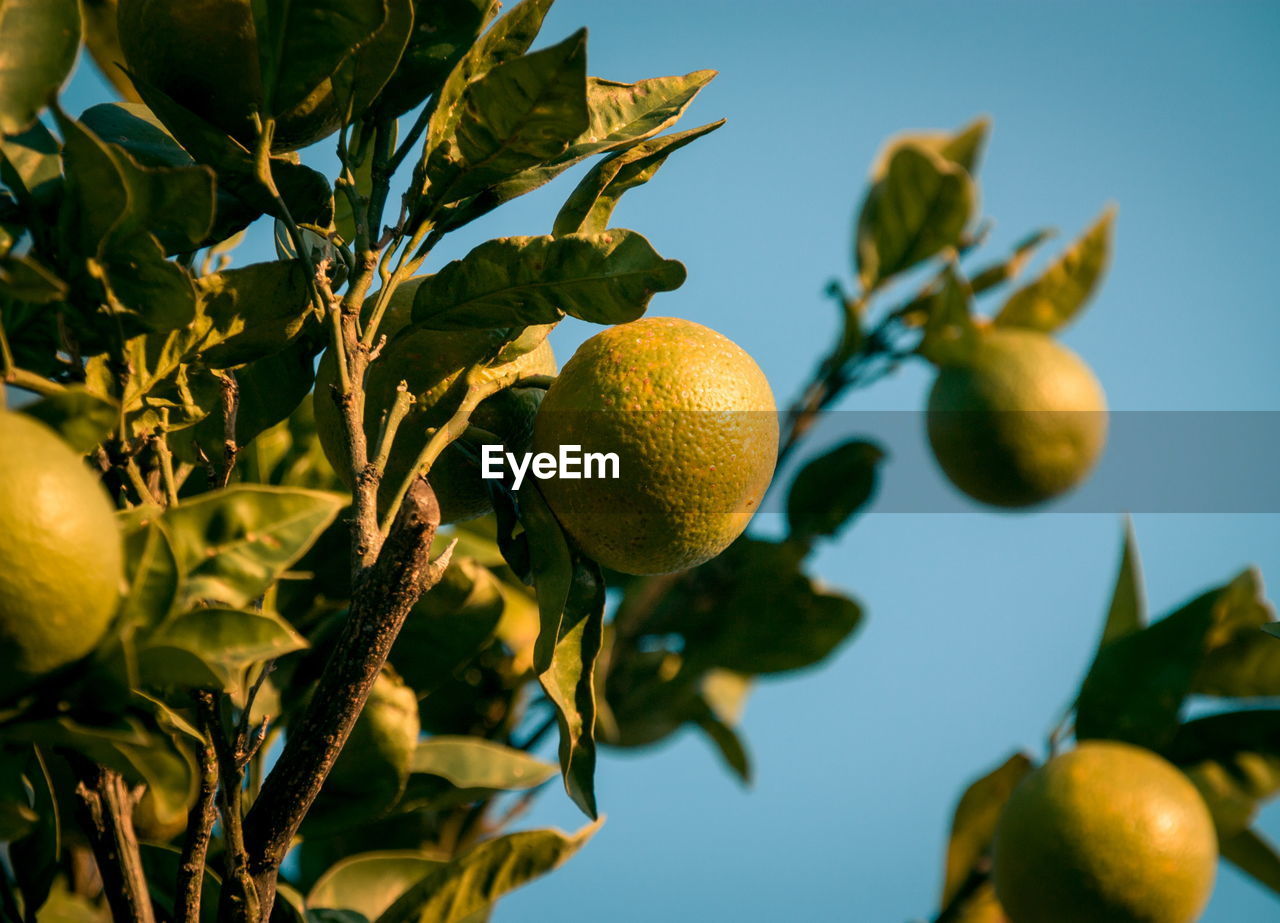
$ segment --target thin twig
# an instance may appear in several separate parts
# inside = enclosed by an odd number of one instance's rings
[[[206,729],[206,739],[200,750],[200,784],[198,797],[189,814],[187,828],[180,857],[175,893],[174,916],[176,923],[196,923],[200,918],[201,902],[208,848],[217,811],[215,801],[218,785],[218,764],[215,749]]]
[[[236,743],[230,738],[223,718],[220,697],[208,691],[196,692],[196,701],[205,731],[211,739],[218,763],[221,782],[219,789],[223,836],[226,848],[224,882],[221,896],[220,919],[243,920],[249,923],[258,923],[261,905],[248,869],[248,859],[243,832],[242,773],[236,753]]]
[[[236,436],[239,401],[239,387],[233,371],[227,370],[218,374],[224,425],[223,462],[216,487],[225,487],[229,482],[235,466],[239,450]]]

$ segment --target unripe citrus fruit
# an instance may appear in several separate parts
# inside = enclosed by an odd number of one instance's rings
[[[1022,781],[1003,810],[994,841],[994,885],[1005,912],[1013,923],[1189,923],[1198,919],[1211,893],[1216,868],[1217,844],[1212,819],[1198,791],[1179,770],[1152,752],[1120,742],[1088,741],[1053,759]]]
[[[371,366],[366,381],[365,427],[372,456],[382,416],[394,403],[399,382],[406,381],[415,402],[399,428],[380,491],[380,503],[387,503],[431,436],[428,429],[444,424],[456,410],[461,394],[455,386],[467,367],[487,357],[503,341],[500,332],[489,330],[438,331],[422,329],[399,337],[395,334],[407,325],[415,291],[422,279],[414,279],[397,288],[380,328],[390,339],[381,356]],[[429,478],[440,505],[443,524],[481,516],[491,509],[488,490],[474,461],[456,444],[447,448],[432,467]],[[535,388],[508,388],[483,401],[470,417],[474,426],[500,436],[510,452],[524,452],[531,438],[534,417],[543,392]],[[325,454],[340,477],[350,485],[350,470],[345,458],[344,423],[329,393],[338,376],[332,354],[326,351],[318,368],[314,406],[317,430]],[[555,358],[546,340],[501,366],[504,375],[547,375],[555,373]]]
[[[973,352],[964,359],[943,365],[934,383],[927,404],[927,432],[935,456],[950,481],[967,495],[986,504],[1012,508],[1029,506],[1051,499],[1080,483],[1096,463],[1104,445],[1107,425],[1105,396],[1088,366],[1079,357],[1040,332],[986,327],[978,332]]]
[[[18,691],[38,677],[87,655],[103,637],[117,606],[122,576],[121,542],[110,499],[82,461],[52,430],[24,415],[0,410],[0,697]]]
[[[589,556],[613,570],[636,574],[659,574],[685,569],[715,557],[740,535],[759,506],[772,477],[779,443],[776,405],[766,377],[750,356],[729,339],[699,324],[675,318],[648,318],[606,329],[582,344],[548,391],[535,422],[533,450],[558,455],[562,446],[579,445],[583,453],[617,453],[619,478],[547,479],[539,484],[561,524]]]
[[[403,792],[411,770],[412,759],[420,732],[417,695],[390,670],[384,670],[375,681],[365,705],[336,761],[308,818],[308,833],[314,833],[373,818],[391,808]]]
[[[265,100],[252,0],[121,0],[118,16],[120,42],[129,69],[146,82],[138,88],[146,97],[146,83],[155,87],[252,151],[257,137],[252,114],[263,113]],[[287,110],[274,113],[276,121],[273,151],[293,151],[316,142],[336,131],[343,121],[348,90],[334,85],[332,77],[320,81],[303,100],[289,101]],[[407,24],[398,22],[403,7],[393,3],[387,20],[376,34],[344,66],[358,71],[353,109],[357,119],[395,68],[403,48]],[[286,60],[280,66],[287,71],[293,61]]]

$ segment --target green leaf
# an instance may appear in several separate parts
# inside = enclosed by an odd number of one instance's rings
[[[1116,640],[1139,631],[1146,625],[1147,619],[1145,594],[1140,559],[1131,519],[1126,518],[1124,540],[1121,560],[1107,616],[1099,646],[1104,647]]]
[[[614,324],[634,320],[642,315],[654,293],[678,289],[687,272],[679,261],[663,259],[643,236],[631,230],[613,229],[602,232],[554,236],[500,238],[479,245],[462,259],[451,262],[419,286],[415,294],[413,317],[416,324],[435,329],[520,327],[557,322],[566,314],[595,323]]]
[[[956,132],[937,131],[909,132],[894,137],[879,154],[871,172],[873,181],[882,179],[892,155],[905,145],[912,145],[926,149],[957,165],[972,176],[976,176],[976,168],[990,131],[990,118],[980,117]]]
[[[789,489],[787,501],[787,516],[791,539],[807,543],[818,536],[837,536],[854,515],[870,502],[876,490],[879,466],[886,454],[877,444],[863,440],[850,440],[807,463],[796,476]]]
[[[150,518],[139,521],[127,531],[124,544],[125,558],[125,576],[128,588],[122,600],[118,617],[122,624],[149,629],[161,624],[172,611],[182,586],[184,576],[179,566],[167,533],[160,521],[160,510],[153,508],[146,513]]]
[[[41,907],[49,894],[59,870],[59,863],[62,852],[62,831],[64,823],[72,823],[71,819],[62,816],[53,776],[49,769],[48,758],[39,747],[24,748],[31,757],[27,765],[26,777],[31,786],[33,798],[32,805],[38,820],[34,830],[20,840],[8,844],[9,863],[25,904],[32,907]]]
[[[586,35],[582,30],[558,45],[496,65],[464,90],[454,113],[437,108],[436,116],[455,120],[450,131],[442,136],[439,145],[426,152],[418,191],[426,196],[428,215],[451,202],[458,201],[566,152],[571,142],[589,127],[586,91]],[[429,139],[441,133],[429,128]]]
[[[415,752],[412,767],[413,772],[441,776],[458,788],[471,789],[522,790],[538,786],[557,773],[557,768],[522,751],[480,738],[440,735],[420,742]]]
[[[962,361],[973,351],[978,332],[972,314],[972,293],[967,283],[953,266],[947,266],[939,276],[941,286],[926,297],[927,315],[924,334],[917,350],[922,356],[939,366]]]
[[[1214,629],[1208,640],[1208,650],[1193,685],[1193,692],[1208,695],[1235,697],[1263,697],[1280,695],[1280,648],[1260,630],[1274,623],[1274,611],[1264,594],[1261,576],[1255,568],[1249,568],[1222,589],[1217,606]]]
[[[413,30],[398,67],[378,98],[376,107],[383,116],[395,117],[404,114],[435,93],[498,9],[498,4],[492,0],[415,0]]]
[[[286,113],[304,103],[325,81],[334,76],[355,51],[370,41],[383,25],[387,16],[386,0],[255,0],[253,6],[263,85],[264,117],[270,117]]]
[[[596,699],[593,672],[602,642],[605,595],[604,581],[598,566],[572,552],[558,522],[534,483],[520,495],[520,519],[527,533],[540,615],[540,629],[534,650],[534,670],[545,693],[556,708],[560,734],[560,763],[567,793],[588,816],[594,819],[597,813],[594,788]]]
[[[1115,210],[1109,207],[1092,227],[1065,251],[1039,278],[1012,294],[993,320],[998,325],[1024,327],[1049,333],[1059,329],[1076,317],[1095,291],[1109,261]]]
[[[62,85],[73,67],[79,44],[81,27],[79,5],[75,0],[5,0],[0,6],[0,87],[0,133],[16,134],[29,128]]]
[[[947,852],[941,906],[949,905],[970,875],[989,855],[1001,811],[1017,785],[1034,767],[1032,760],[1020,751],[1014,754],[995,769],[970,784],[957,804],[953,818]]]
[[[119,419],[119,408],[112,402],[90,393],[83,386],[68,386],[63,390],[22,407],[22,412],[39,420],[54,430],[78,453],[86,453],[102,442],[115,427]]]
[[[1280,856],[1273,845],[1259,833],[1247,828],[1220,843],[1220,851],[1223,857],[1256,881],[1276,894],[1280,896]]]
[[[339,494],[290,488],[245,485],[230,487],[199,495],[166,512],[164,518],[179,562],[188,576],[184,597],[187,601],[213,600],[235,607],[245,606],[266,591],[279,575],[299,558],[348,501]]]
[[[26,769],[33,756],[27,747],[20,750],[0,750],[0,841],[11,842],[24,836],[35,827],[39,820],[33,801],[34,786],[29,785]]]
[[[577,232],[601,231],[605,229],[622,194],[630,189],[648,182],[662,166],[670,154],[722,126],[724,119],[689,130],[646,140],[625,147],[603,160],[585,175],[558,213],[553,228],[555,236],[563,236]]]
[[[886,280],[959,243],[977,202],[973,181],[963,168],[925,147],[908,143],[897,148],[890,157],[884,177],[871,187],[858,218],[856,236],[856,252],[859,277],[865,289],[872,290]]]
[[[32,304],[46,304],[65,301],[68,293],[67,285],[33,256],[29,254],[17,255],[10,253],[0,257],[0,289],[7,297]]]
[[[237,688],[244,671],[250,665],[273,659],[307,647],[307,641],[275,613],[213,608],[199,608],[178,616],[165,623],[147,639],[147,646],[184,650],[198,657],[214,669],[221,680],[221,687],[230,690]]]
[[[741,717],[741,713],[752,682],[749,676],[724,670],[711,670],[704,676],[693,706],[693,723],[700,728],[712,743],[727,766],[744,784],[750,784],[752,779],[751,760],[744,743],[735,728]]]
[[[425,877],[403,894],[378,918],[377,923],[461,923],[471,914],[481,912],[500,897],[562,865],[595,833],[599,826],[597,821],[572,836],[553,830],[521,831],[484,842]]]
[[[367,920],[375,920],[385,911],[408,889],[445,864],[438,855],[417,850],[387,850],[360,853],[348,856],[331,866],[315,883],[305,900],[309,911],[323,908],[351,910],[363,915]]]
[[[587,93],[590,116],[590,125],[561,155],[541,165],[529,168],[462,203],[440,222],[443,228],[454,228],[473,220],[512,199],[538,188],[589,156],[621,148],[629,149],[675,122],[705,85],[716,75],[708,69],[681,76],[653,78],[633,84],[620,83],[587,77]],[[692,139],[687,138],[666,149],[668,153]],[[608,225],[606,217],[593,230],[602,230]],[[557,235],[583,229],[556,230]]]
[[[27,207],[41,207],[50,203],[61,185],[62,172],[59,142],[42,122],[37,122],[24,132],[8,136],[0,135],[0,180]]]
[[[200,349],[201,360],[212,368],[228,368],[274,354],[285,348],[301,331],[312,310],[307,284],[307,272],[299,260],[260,263],[203,276],[195,282],[202,313],[209,330]]]
[[[1280,792],[1280,710],[1267,709],[1230,712],[1190,721],[1183,725],[1164,752],[1165,756],[1185,771],[1203,795],[1213,815],[1221,843],[1248,827],[1256,814],[1260,803]]]

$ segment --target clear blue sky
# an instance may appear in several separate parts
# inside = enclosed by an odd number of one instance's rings
[[[1101,295],[1064,340],[1094,365],[1116,409],[1280,410],[1280,306],[1274,279],[1280,192],[1274,160],[1280,145],[1280,5],[1262,2],[759,2],[755,0],[560,0],[547,23],[544,42],[588,25],[592,73],[624,81],[709,67],[722,72],[685,119],[689,126],[727,116],[728,127],[675,155],[652,185],[628,194],[615,218],[690,267],[687,286],[654,302],[653,313],[687,317],[721,330],[757,356],[781,400],[793,396],[833,331],[833,311],[821,292],[829,277],[850,274],[850,224],[872,158],[884,137],[906,129],[958,126],[980,112],[994,117],[994,134],[982,172],[985,211],[996,218],[995,253],[1035,226],[1051,224],[1074,236],[1109,201],[1120,206],[1115,263]],[[604,755],[597,784],[608,821],[594,841],[562,870],[505,901],[496,921],[904,921],[935,910],[946,827],[961,785],[1017,747],[1041,748],[1045,730],[1075,689],[1092,650],[1114,573],[1121,527],[1118,515],[975,513],[946,515],[870,514],[816,560],[819,574],[863,599],[871,616],[861,635],[820,670],[760,685],[744,719],[759,781],[749,792],[732,781],[703,741],[689,734],[646,754]],[[1280,515],[1140,515],[1136,520],[1153,612],[1159,613],[1252,562],[1280,581]],[[440,250],[443,261],[490,236],[546,233],[572,176],[504,208]],[[1278,919],[1280,903],[1225,868],[1206,921],[1237,923]],[[929,382],[926,369],[912,369],[846,401],[844,409],[917,409]],[[581,820],[560,792],[548,792],[528,821],[574,828]],[[562,360],[592,330],[574,323],[555,333]],[[82,67],[75,94],[84,100],[95,83]],[[1280,838],[1280,810],[1271,809],[1263,826]],[[258,242],[247,258],[269,258]]]

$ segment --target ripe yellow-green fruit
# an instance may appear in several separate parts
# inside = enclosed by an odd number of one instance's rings
[[[409,777],[413,755],[420,732],[420,721],[416,694],[392,670],[384,670],[375,681],[365,705],[331,771],[308,819],[307,831],[311,833],[333,829],[375,817],[389,809],[401,795]]]
[[[257,138],[252,114],[264,111],[264,92],[252,0],[121,0],[118,17],[120,43],[130,71],[141,78],[137,87],[146,100],[148,83],[252,151]],[[285,101],[286,111],[275,113],[276,126],[272,149],[277,152],[292,151],[316,142],[336,131],[342,123],[349,92],[325,76],[303,98]],[[356,52],[346,67],[359,73],[353,111],[359,116],[394,70],[407,36],[407,24],[399,21],[406,11],[402,4],[392,4],[387,18],[376,34]],[[286,59],[281,66],[287,72],[292,62]]]
[[[741,534],[760,504],[773,474],[778,445],[776,406],[767,379],[752,358],[732,341],[702,325],[676,318],[648,318],[610,328],[587,340],[570,359],[546,395],[535,422],[533,450],[558,456],[562,446],[577,445],[585,453],[617,453],[620,478],[544,479],[539,486],[564,528],[590,557],[613,570],[635,574],[660,574],[686,569],[716,556]]]
[[[122,577],[122,549],[112,504],[81,458],[50,429],[23,414],[0,410],[0,699],[29,685],[37,678],[87,655],[101,640],[117,608]]]
[[[994,876],[997,895],[1011,923],[1189,923],[1198,919],[1211,893],[1216,868],[1217,844],[1212,818],[1198,791],[1179,770],[1152,752],[1120,742],[1088,741],[1053,759],[1021,781],[1001,814],[994,847]]]
[[[393,405],[399,383],[404,380],[416,401],[400,426],[379,495],[380,504],[388,502],[430,438],[429,429],[444,424],[457,408],[461,393],[455,386],[466,368],[488,356],[503,340],[501,333],[492,330],[416,331],[397,338],[396,334],[408,324],[414,293],[423,279],[412,279],[397,288],[380,328],[390,341],[379,358],[371,365],[366,381],[365,429],[372,448],[383,414]],[[457,445],[449,446],[432,467],[429,478],[438,499],[443,523],[457,522],[483,515],[491,509],[488,489],[475,462]],[[544,392],[538,388],[508,388],[483,401],[471,415],[472,425],[501,437],[509,452],[525,452],[532,437],[533,421]],[[350,487],[350,471],[347,463],[343,421],[329,394],[338,374],[331,354],[327,351],[318,366],[314,407],[317,430],[323,450],[336,472]],[[556,358],[546,340],[501,366],[503,375],[554,375]]]
[[[950,481],[967,495],[986,504],[1011,508],[1026,507],[1049,500],[1079,484],[1093,468],[1104,446],[1107,426],[1105,395],[1088,366],[1079,357],[1040,332],[989,327],[979,330],[972,352],[965,358],[942,366],[930,393],[927,406],[927,433],[936,459]]]

